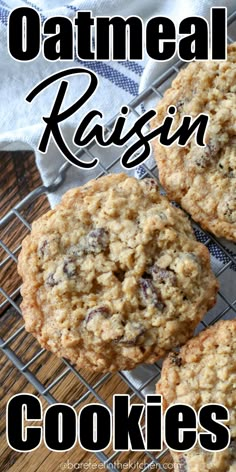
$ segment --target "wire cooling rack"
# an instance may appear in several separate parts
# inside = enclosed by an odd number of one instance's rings
[[[79,408],[86,401],[97,401],[111,408],[111,401],[114,391],[104,394],[112,374],[100,375],[93,375],[77,370],[65,359],[59,360],[39,347],[31,335],[25,332],[19,304],[20,285],[13,293],[8,293],[6,287],[2,286],[0,292],[2,299],[0,311],[10,305],[14,322],[19,327],[7,336],[4,321],[0,321],[0,347],[3,353],[7,356],[40,396],[49,404],[56,402],[68,402],[75,408]],[[47,187],[42,185],[29,194],[8,212],[0,221],[1,234],[6,234],[9,230],[13,221],[17,221],[20,228],[30,231],[30,224],[26,216],[29,208],[32,209],[38,200],[44,195],[48,195],[59,189],[66,179],[67,173],[72,166],[66,161],[61,167],[53,182]],[[141,372],[142,381],[138,383],[132,381],[132,377],[123,372],[114,374],[126,389],[114,393],[130,393],[132,403],[143,402],[147,391],[154,391],[154,386],[160,375],[162,365],[158,362],[146,368],[145,375]],[[216,251],[221,262],[216,274],[219,279],[228,272],[232,278],[232,270],[236,268],[236,260],[233,252],[223,245],[220,240],[202,230],[198,225],[194,224],[197,236],[208,248],[213,256]],[[147,99],[155,97],[161,98],[165,90],[184,64],[179,60],[142,93],[129,104],[130,113],[136,116],[140,114],[140,108]],[[209,312],[201,324],[203,328],[225,317],[235,317],[236,309],[236,299],[232,299],[227,292],[227,287],[223,284],[218,295],[218,300],[213,313]],[[163,460],[168,451],[165,449],[158,454],[145,451],[145,458],[142,452],[142,471],[150,470],[154,465],[156,470],[164,471]],[[11,248],[6,245],[3,237],[0,241],[0,245],[4,256],[0,264],[1,270],[12,265],[16,268],[17,258],[21,245]],[[122,453],[111,449],[107,452],[96,452],[97,459],[109,470],[118,471],[116,465],[118,460],[122,461]],[[120,156],[112,159],[105,165],[101,161],[96,169],[96,177],[121,170],[119,162]],[[228,43],[236,40],[236,10],[228,19]],[[43,366],[48,367],[51,361],[56,368],[50,372],[49,379],[42,383],[40,373]],[[81,159],[94,157],[92,145],[76,153]],[[142,178],[149,176],[157,178],[157,171],[155,165],[150,168],[144,165],[144,171]],[[109,130],[115,122],[116,116],[105,126]],[[27,345],[34,346],[30,350],[30,357],[27,349]],[[139,367],[135,371],[139,378],[139,370],[143,367]],[[70,394],[73,389],[74,397],[70,399]],[[15,322],[21,320],[20,325]],[[23,239],[20,233],[19,240]],[[135,452],[137,461],[139,457]],[[55,392],[60,392],[58,397]],[[66,390],[66,395],[62,394]]]

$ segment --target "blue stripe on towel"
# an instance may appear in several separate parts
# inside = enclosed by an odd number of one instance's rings
[[[7,4],[7,3],[2,0],[0,0],[0,4],[4,7],[6,7],[7,9],[11,9],[10,8]]]
[[[126,61],[118,61],[119,65],[123,65],[121,66],[125,67],[135,73],[139,76],[141,76],[144,70],[143,66],[142,65],[137,63],[133,61],[128,60]]]
[[[5,6],[0,6],[0,20],[3,25],[7,26],[8,22],[9,13],[10,13],[8,9],[7,10]]]
[[[95,61],[82,61],[78,59],[75,60],[85,67],[87,67],[92,70],[108,80],[118,87],[122,88],[124,90],[134,96],[136,96],[138,93],[139,84],[122,73],[112,68],[109,64],[105,62]]]

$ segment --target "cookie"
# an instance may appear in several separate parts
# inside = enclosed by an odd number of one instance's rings
[[[153,142],[154,154],[158,165],[160,181],[165,189],[169,198],[179,202],[184,209],[205,229],[220,237],[224,237],[230,240],[236,241],[236,42],[228,47],[228,58],[225,62],[216,61],[196,62],[189,64],[187,68],[181,70],[169,89],[165,93],[163,98],[158,104],[157,108],[158,116],[153,120],[152,127],[159,127],[168,112],[169,105],[174,105],[176,109],[171,135],[180,124],[185,114],[194,118],[201,113],[209,114],[209,119],[205,139],[205,147],[198,147],[193,137],[186,146],[180,147],[175,143],[169,147],[162,146],[157,139]]]
[[[43,347],[69,359],[75,366],[97,371],[113,371],[121,369],[131,369],[143,362],[152,363],[174,347],[182,344],[189,338],[207,310],[214,305],[218,284],[210,268],[209,252],[206,247],[195,240],[191,226],[185,214],[171,205],[166,197],[160,195],[156,182],[152,178],[139,181],[124,174],[114,174],[89,182],[85,186],[67,191],[58,206],[33,223],[31,234],[23,241],[18,268],[23,280],[22,294],[23,301],[21,306],[27,330],[34,334]]]
[[[165,408],[174,403],[187,403],[198,411],[202,405],[209,403],[220,403],[227,407],[230,413],[231,442],[227,450],[212,453],[205,451],[199,446],[184,454],[171,452],[177,470],[184,472],[236,472],[236,394],[235,390],[236,380],[236,319],[233,320],[221,321],[203,331],[199,335],[188,341],[186,345],[181,348],[179,353],[170,353],[164,362],[160,381],[157,383],[156,392],[163,395],[163,404]]]

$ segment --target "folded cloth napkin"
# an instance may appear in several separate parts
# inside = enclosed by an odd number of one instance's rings
[[[51,16],[64,15],[73,18],[77,10],[92,10],[93,16],[134,15],[140,16],[145,21],[152,16],[161,15],[170,17],[177,25],[182,18],[196,14],[209,18],[210,10],[212,6],[227,6],[229,15],[234,8],[235,1],[231,0],[225,0],[223,5],[221,0],[194,0],[187,2],[183,0],[123,0],[77,0],[65,2],[65,0],[36,0],[32,2],[25,0],[0,0],[0,71],[1,77],[0,100],[0,150],[11,150],[34,149],[36,156],[36,161],[44,183],[47,187],[55,178],[60,167],[65,161],[58,148],[51,140],[46,154],[42,154],[36,149],[44,127],[42,117],[50,114],[52,103],[58,88],[58,84],[53,84],[49,90],[45,90],[31,103],[25,102],[25,97],[40,81],[58,71],[71,67],[85,67],[95,72],[99,79],[99,88],[90,101],[64,123],[62,127],[64,138],[75,152],[75,146],[71,145],[73,134],[81,119],[90,109],[98,109],[103,112],[106,123],[119,111],[121,106],[128,103],[142,90],[169,67],[169,63],[157,63],[144,57],[142,61],[126,61],[110,62],[82,61],[76,59],[70,62],[50,62],[45,60],[41,54],[32,62],[18,62],[9,55],[7,45],[7,24],[10,11],[18,6],[25,6],[32,7],[38,11],[43,22]],[[54,206],[66,190],[71,187],[80,185],[97,174],[95,170],[83,171],[71,166],[62,185],[54,192],[49,195],[50,205]],[[155,367],[142,366],[131,373],[123,374],[137,389],[156,373]],[[86,78],[77,76],[72,78],[67,77],[69,84],[69,91],[64,105],[72,104],[79,95],[85,88],[87,83]],[[221,277],[221,282],[224,289],[224,294],[232,303],[234,290],[232,274],[232,270],[226,270]],[[218,271],[226,260],[224,254],[212,245],[212,262],[214,271]],[[101,162],[111,163],[114,157],[111,151],[97,150],[96,154],[100,157]],[[212,310],[208,315],[208,322],[225,307],[225,303],[222,298],[217,306],[217,311]],[[142,168],[133,173],[138,177],[142,176]],[[226,314],[229,318],[234,315],[232,310]],[[149,384],[149,391],[153,390],[153,385]],[[233,246],[229,245],[232,252]],[[201,239],[201,233],[197,235]]]

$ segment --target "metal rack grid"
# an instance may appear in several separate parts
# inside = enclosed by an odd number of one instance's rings
[[[73,402],[71,406],[78,407],[91,395],[93,399],[107,406],[107,402],[98,391],[110,380],[111,374],[102,375],[92,384],[65,359],[61,360],[62,371],[47,386],[43,384],[31,368],[36,365],[45,353],[44,349],[37,348],[37,352],[25,362],[11,346],[21,335],[24,331],[24,326],[22,325],[8,337],[0,337],[0,347],[2,351],[42,397],[50,404],[61,400],[55,398],[52,390],[71,374],[78,384],[83,386],[83,394]],[[0,221],[0,231],[6,228],[15,218],[29,231],[30,225],[23,213],[25,209],[34,204],[42,195],[51,193],[58,189],[66,179],[67,172],[71,168],[71,164],[65,162],[59,170],[58,174],[49,186],[42,185],[29,194],[7,213]],[[139,115],[140,106],[153,95],[161,98],[170,81],[176,76],[183,64],[179,60],[142,93],[129,103],[130,114]],[[208,248],[213,255],[216,245],[220,253],[222,264],[216,275],[218,277],[230,269],[235,268],[236,260],[232,252],[212,235],[202,231],[200,227],[194,223],[197,236]],[[201,323],[204,328],[229,314],[235,316],[236,310],[236,299],[232,300],[224,293],[224,287],[219,292],[218,301],[213,317],[207,318]],[[138,399],[144,401],[145,389],[157,381],[161,370],[161,366],[157,361],[150,370],[150,375],[138,388],[126,377],[125,373],[121,372],[114,375],[119,375],[132,392],[131,399]],[[0,305],[0,310],[10,304],[15,315],[20,318],[21,312],[19,307],[15,300],[20,292],[20,286],[9,295],[4,288],[0,286],[0,292],[3,297],[3,301]],[[149,470],[155,463],[158,470],[165,471],[160,461],[168,453],[165,448],[161,453],[157,454],[145,451],[146,462],[142,472]],[[8,263],[17,264],[17,255],[21,247],[20,245],[12,250],[0,239],[0,245],[5,255],[0,265],[1,269]],[[96,453],[97,458],[110,470],[116,471],[115,462],[120,454],[119,450],[108,454],[101,452]],[[111,172],[119,166],[120,155],[105,166],[101,161],[96,169],[96,179]],[[233,42],[236,38],[235,26],[236,18],[236,10],[228,19],[229,34],[227,42]],[[92,144],[76,154],[80,157],[94,157],[92,153]],[[156,178],[156,166],[149,168],[144,165],[145,172],[142,178],[149,176]],[[105,126],[109,130],[115,122],[116,116]],[[32,336],[27,333],[27,337]]]

